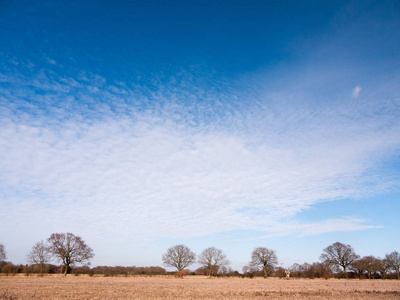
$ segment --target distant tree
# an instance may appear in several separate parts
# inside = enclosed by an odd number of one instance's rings
[[[226,276],[230,272],[227,266],[225,265],[223,265],[219,268],[218,273],[218,274]]]
[[[305,263],[300,266],[300,269],[303,277],[312,279],[315,278],[331,278],[332,276],[332,272],[328,265],[325,263],[315,262],[311,264]]]
[[[386,258],[382,259],[381,258],[377,258],[376,261],[376,270],[380,273],[382,278],[385,279],[386,279],[387,273],[390,269],[391,267],[390,263]]]
[[[301,265],[297,263],[294,263],[289,269],[290,273],[290,277],[299,277],[303,274],[301,274],[302,270]]]
[[[386,254],[385,258],[386,258],[391,268],[391,269],[395,271],[397,275],[397,279],[400,279],[400,254],[396,251],[394,251],[389,254]]]
[[[312,265],[308,263],[303,263],[300,267],[301,276],[305,278],[309,278],[313,279],[315,277],[312,269]]]
[[[31,251],[27,256],[28,260],[31,264],[35,264],[39,266],[40,270],[40,274],[43,274],[44,270],[44,266],[50,261],[51,257],[46,245],[45,244],[42,239],[42,241],[38,242],[33,246]]]
[[[7,262],[2,266],[1,271],[1,272],[6,274],[9,275],[14,275],[18,273],[18,267],[10,262]]]
[[[286,275],[286,269],[281,266],[278,267],[274,268],[273,267],[274,271],[274,275],[275,277],[284,278]],[[270,268],[271,270],[272,268],[272,267]],[[264,278],[266,278],[265,275]]]
[[[198,275],[206,275],[207,273],[208,272],[206,267],[202,266],[200,267],[195,270],[195,274]]]
[[[214,247],[210,247],[206,249],[199,255],[198,262],[198,263],[207,268],[208,274],[210,276],[215,275],[218,271],[220,267],[225,266],[230,264],[229,260],[227,260],[226,256],[223,252],[223,251]]]
[[[351,268],[359,277],[361,279],[365,271],[366,271],[364,267],[364,263],[358,259],[352,262],[354,263],[351,264]]]
[[[81,264],[90,264],[89,260],[94,257],[93,251],[80,237],[75,235],[71,233],[53,233],[47,240],[49,245],[48,250],[54,257],[62,262],[64,267],[64,275],[66,276],[70,271],[72,266],[78,263]]]
[[[356,254],[354,250],[350,245],[346,245],[339,242],[337,242],[323,249],[324,253],[320,255],[320,259],[329,265],[342,267],[345,275],[347,278],[347,269],[355,260],[359,258],[359,255]]]
[[[274,267],[277,263],[278,265],[278,259],[275,251],[264,247],[258,247],[253,250],[251,259],[250,266],[258,267],[262,267],[264,274],[264,278],[267,278],[268,274],[268,269]]]
[[[253,273],[253,270],[251,266],[247,265],[246,265],[242,267],[242,270],[243,274],[252,273]]]
[[[5,248],[3,244],[0,244],[0,261],[5,261],[7,259],[6,254]]]
[[[367,272],[368,279],[371,279],[371,276],[373,272],[377,270],[377,258],[376,258],[373,256],[365,256],[353,262],[357,267]]]
[[[170,248],[169,248],[165,254],[163,254],[162,258],[164,265],[174,267],[180,272],[182,271],[190,265],[194,263],[195,263],[195,257],[196,257],[195,253],[190,250],[187,246],[181,245],[176,245]]]

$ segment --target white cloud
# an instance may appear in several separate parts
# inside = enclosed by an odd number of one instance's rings
[[[362,90],[360,86],[356,86],[353,90],[352,95],[353,98],[355,98],[359,97],[359,95],[361,91]]]
[[[382,185],[390,186],[390,174],[376,176],[382,159],[399,147],[399,124],[389,115],[384,118],[364,116],[363,112],[371,107],[325,106],[300,107],[257,103],[249,105],[244,98],[237,97],[245,104],[224,101],[233,94],[213,94],[190,88],[181,91],[175,87],[160,86],[161,92],[146,96],[124,87],[121,93],[114,87],[107,88],[104,78],[85,74],[84,83],[65,78],[52,85],[45,76],[33,80],[35,88],[53,88],[54,95],[42,98],[28,91],[12,100],[13,104],[1,114],[2,129],[0,133],[0,183],[3,209],[0,215],[5,228],[14,224],[13,219],[17,215],[22,225],[27,220],[43,231],[73,231],[86,236],[109,237],[119,241],[152,237],[183,237],[202,236],[225,231],[254,229],[273,235],[309,235],[335,231],[368,229],[374,227],[356,218],[342,218],[323,220],[317,223],[304,224],[293,221],[298,213],[321,201],[359,197],[379,191]],[[96,87],[96,94],[88,93],[89,87]],[[29,103],[23,102],[26,97],[34,100]],[[67,82],[74,82],[72,86],[65,88]],[[96,102],[97,97],[101,97],[102,102]],[[80,99],[71,98],[71,93]]]
[[[270,233],[262,238],[268,238],[276,236],[289,235],[294,235],[302,237],[304,236],[317,235],[325,233],[334,232],[346,232],[377,228],[382,228],[381,226],[371,225],[366,224],[366,220],[354,217],[342,217],[344,218],[331,219],[327,219],[320,222],[314,222],[305,224],[297,222],[287,223],[283,222],[275,225],[270,228]]]

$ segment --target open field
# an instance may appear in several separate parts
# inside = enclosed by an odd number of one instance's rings
[[[234,278],[213,278],[188,276],[182,279],[171,276],[135,277],[101,277],[71,276],[63,277],[59,275],[42,277],[28,276],[19,276],[6,276],[0,277],[0,299],[253,299],[384,299],[400,299],[400,281],[396,280],[319,280],[295,279],[288,280],[271,278],[266,280],[259,278],[250,279]]]

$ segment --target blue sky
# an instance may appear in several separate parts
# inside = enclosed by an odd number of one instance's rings
[[[351,244],[359,254],[381,256],[395,250],[400,251],[399,227],[400,165],[400,4],[396,1],[39,1],[6,1],[0,1],[0,239],[5,246],[9,260],[23,264],[33,244],[55,232],[71,232],[81,236],[96,252],[92,265],[162,265],[161,256],[169,246],[184,243],[197,253],[210,246],[221,248],[232,262],[232,267],[239,270],[248,263],[252,249],[262,246],[275,249],[282,265],[317,261],[323,248],[337,241]]]

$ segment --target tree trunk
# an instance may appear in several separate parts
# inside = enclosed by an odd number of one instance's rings
[[[64,276],[67,276],[68,273],[70,273],[71,269],[70,265],[68,264],[66,265],[64,265]]]
[[[265,265],[263,269],[264,273],[264,278],[267,278],[267,268]]]

